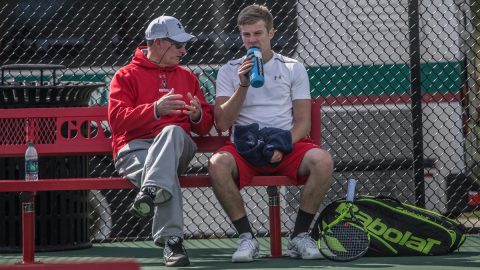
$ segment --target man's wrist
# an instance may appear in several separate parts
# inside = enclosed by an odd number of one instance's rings
[[[156,120],[160,120],[161,116],[158,114],[157,107],[157,101],[155,101],[154,104],[154,117]]]
[[[239,87],[247,88],[251,85],[249,83],[245,85],[244,85],[241,83],[239,83]]]
[[[202,110],[200,110],[200,114],[197,121],[194,121],[194,120],[190,118],[190,122],[193,124],[197,124],[201,122],[202,118]]]

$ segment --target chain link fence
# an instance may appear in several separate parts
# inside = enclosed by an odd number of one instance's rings
[[[335,162],[334,182],[323,205],[345,195],[347,178],[359,178],[359,193],[363,195],[386,195],[458,218],[473,233],[479,232],[480,178],[480,136],[479,93],[477,82],[478,47],[476,25],[479,7],[477,1],[434,0],[413,1],[403,0],[314,0],[283,1],[263,0],[273,14],[276,33],[271,43],[276,52],[298,59],[306,66],[310,79],[312,97],[322,103],[322,145],[333,155]],[[129,62],[136,47],[143,44],[144,31],[151,20],[161,15],[170,15],[179,18],[187,30],[199,38],[187,46],[187,55],[181,60],[182,64],[197,74],[208,101],[214,103],[216,74],[221,65],[246,53],[236,27],[236,17],[241,9],[255,1],[224,0],[173,1],[129,0],[82,1],[66,0],[0,0],[0,64],[56,64],[68,67],[57,72],[58,81],[67,82],[106,83],[90,95],[89,105],[105,105],[108,101],[108,85],[115,71]],[[93,241],[145,240],[150,238],[151,225],[149,221],[136,219],[126,211],[135,196],[133,191],[125,190],[89,191],[90,234]],[[184,201],[185,233],[186,238],[235,237],[236,233],[210,188],[183,189]],[[268,202],[265,188],[245,188],[242,192],[250,219],[258,236],[268,235]],[[299,187],[282,187],[282,231],[286,234],[292,231],[298,207]],[[90,156],[86,167],[88,175],[107,177],[116,175],[111,156]],[[5,85],[22,85],[43,78],[48,82],[52,75],[23,70],[5,73]],[[190,173],[205,173],[208,156],[198,154],[191,163]],[[0,102],[8,99],[0,92]]]

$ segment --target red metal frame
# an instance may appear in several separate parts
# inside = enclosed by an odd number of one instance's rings
[[[23,259],[22,264],[31,264],[35,263],[34,257],[35,237],[35,192],[28,192],[28,200],[21,203],[22,207],[22,253]]]
[[[53,179],[42,179],[38,181],[1,180],[0,181],[0,192],[22,192],[55,191],[78,190],[124,189],[131,189],[136,187],[126,178],[114,177],[116,178],[75,178]],[[247,186],[291,186],[292,182],[291,179],[285,176],[255,176]],[[181,187],[186,188],[207,187],[211,186],[209,176],[205,175],[191,176],[180,176],[179,178]]]
[[[281,238],[281,224],[280,205],[280,201],[279,192],[277,186],[268,186],[267,191],[269,198],[269,211],[270,233],[270,243],[271,257],[275,258],[282,257]]]
[[[8,109],[0,109],[0,123],[9,123],[17,129],[6,129],[0,136],[0,157],[19,157],[23,156],[28,143],[28,139],[32,139],[40,156],[59,155],[90,155],[112,153],[112,141],[111,137],[107,137],[103,128],[108,124],[107,117],[107,107],[104,106],[100,107],[80,107],[58,108],[30,108]],[[193,138],[197,145],[199,152],[213,152],[225,144],[229,137],[228,134],[221,136],[197,136]],[[102,127],[96,129],[95,135],[91,136],[93,127]],[[24,124],[23,134],[19,134],[18,129],[22,129]],[[222,133],[217,130],[217,135]],[[43,133],[45,136],[38,135]],[[64,134],[66,130],[68,134]]]
[[[470,191],[468,195],[468,205],[471,206],[479,206],[480,204],[480,191]]]
[[[111,154],[111,138],[107,137],[102,128],[98,129],[97,135],[93,137],[83,137],[80,128],[86,121],[88,130],[86,134],[90,134],[92,122],[96,122],[98,127],[107,122],[107,107],[73,107],[71,108],[42,108],[0,109],[0,122],[13,121],[20,119],[27,121],[24,134],[8,134],[9,130],[0,135],[0,157],[6,157],[23,156],[27,145],[27,138],[35,139],[37,150],[40,156],[52,155],[97,154]],[[69,179],[43,179],[35,181],[0,180],[0,192],[30,192],[29,200],[22,203],[23,264],[28,265],[35,264],[34,254],[35,224],[34,201],[35,192],[41,191],[111,189],[130,189],[135,188],[131,182],[124,178],[71,178]],[[271,257],[275,258],[282,257],[281,234],[280,198],[277,186],[293,186],[291,179],[285,176],[258,176],[253,178],[249,186],[267,186],[269,191],[269,208]],[[225,144],[229,137],[228,135],[218,135],[194,137],[198,147],[198,152],[213,152]],[[320,146],[321,140],[320,119],[321,115],[320,108],[321,104],[313,102],[311,116],[311,139]],[[206,175],[180,176],[181,187],[210,187],[210,178]],[[44,142],[35,136],[43,132],[47,136],[52,135],[43,129],[41,123],[45,118],[54,122],[53,137]],[[19,136],[17,144],[4,143],[12,138],[8,136]],[[68,139],[61,134],[62,126],[68,130]],[[216,134],[222,134],[218,129]]]
[[[96,132],[95,136],[91,137],[92,126],[98,126],[107,125],[107,107],[104,106],[100,107],[80,107],[58,108],[30,108],[8,109],[0,109],[0,123],[26,120],[24,133],[19,135],[17,130],[6,129],[0,136],[0,157],[19,157],[23,156],[28,143],[28,138],[34,139],[37,151],[40,156],[57,155],[90,155],[111,153],[111,138],[106,136],[103,128],[98,128]],[[228,134],[225,135],[197,136],[193,138],[197,145],[199,152],[213,152],[224,145],[229,138]],[[312,116],[311,137],[316,143],[320,144],[321,140],[320,127],[320,102],[318,103],[312,103]],[[47,127],[52,130],[47,130],[40,124],[48,121],[53,123]],[[67,138],[62,132],[62,127],[68,131]],[[46,138],[40,136],[37,134],[47,134]],[[222,134],[218,129],[216,134]],[[86,132],[81,128],[87,128]],[[87,138],[84,134],[89,134]]]
[[[319,105],[338,106],[361,105],[368,105],[377,104],[381,105],[390,104],[411,104],[411,94],[386,94],[384,95],[376,95],[342,96],[338,96],[320,97],[315,101],[321,104]],[[456,102],[462,102],[462,97],[460,92],[456,93],[447,93],[423,94],[422,99],[423,103]]]

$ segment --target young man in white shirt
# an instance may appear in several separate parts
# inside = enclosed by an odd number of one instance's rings
[[[333,171],[333,161],[330,154],[316,145],[308,138],[311,122],[311,101],[308,76],[302,64],[295,60],[273,52],[271,46],[271,40],[274,36],[273,17],[265,6],[251,5],[240,11],[237,21],[244,46],[247,50],[254,46],[260,48],[263,57],[265,82],[262,87],[256,88],[250,86],[248,74],[252,68],[253,62],[250,56],[227,62],[219,71],[216,84],[215,120],[218,128],[226,131],[233,126],[233,136],[235,136],[235,125],[247,125],[258,122],[260,128],[273,127],[290,131],[293,151],[285,154],[275,149],[268,166],[255,166],[244,159],[238,152],[233,143],[219,149],[210,159],[209,168],[213,189],[218,199],[240,235],[239,247],[232,257],[232,262],[244,262],[253,261],[258,255],[258,243],[253,234],[239,190],[249,182],[253,176],[263,174],[276,174],[289,176],[299,185],[304,185],[300,197],[300,206],[294,229],[288,243],[288,254],[292,257],[307,259],[318,259],[322,257],[314,240],[310,237],[308,230],[329,187]]]

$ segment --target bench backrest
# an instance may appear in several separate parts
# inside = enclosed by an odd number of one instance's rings
[[[23,156],[29,139],[33,140],[40,156],[55,155],[94,155],[111,154],[112,150],[110,131],[107,120],[107,106],[102,106],[88,107],[48,108],[34,108],[0,109],[0,157],[6,157]],[[198,152],[213,152],[225,144],[229,137],[228,133],[222,133],[214,127],[209,135],[192,137],[198,146]],[[320,145],[320,104],[312,103],[312,115],[311,138]]]

